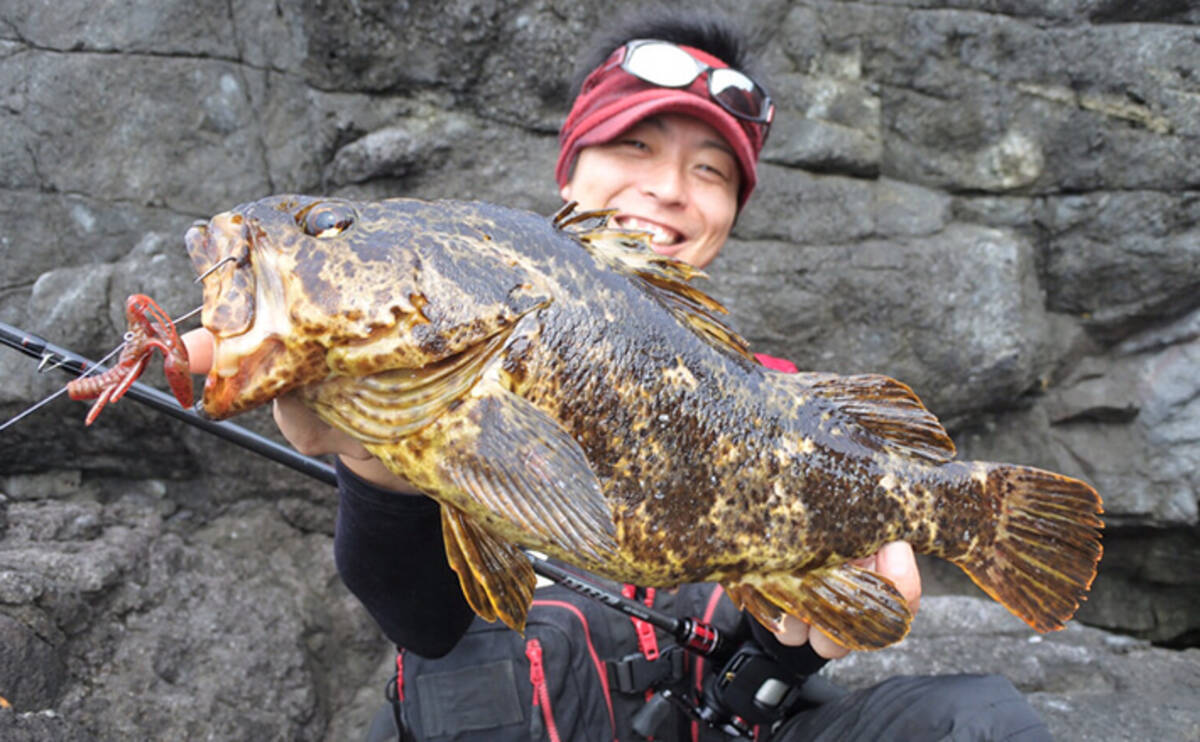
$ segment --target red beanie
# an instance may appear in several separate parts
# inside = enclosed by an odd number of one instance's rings
[[[756,166],[765,138],[765,127],[757,123],[740,119],[729,113],[710,98],[706,75],[699,75],[687,88],[665,88],[646,82],[627,72],[616,63],[622,47],[587,77],[559,133],[560,152],[555,172],[559,187],[567,184],[574,163],[581,149],[609,142],[645,118],[656,114],[675,113],[692,116],[712,126],[730,146],[736,157],[742,177],[739,195],[739,209],[745,204],[757,182]],[[723,61],[699,49],[679,46],[697,60],[714,68],[729,67]]]

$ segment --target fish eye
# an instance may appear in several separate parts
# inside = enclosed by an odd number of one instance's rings
[[[356,215],[352,207],[345,204],[318,204],[296,216],[300,226],[306,234],[321,239],[334,237],[341,234],[354,223]]]

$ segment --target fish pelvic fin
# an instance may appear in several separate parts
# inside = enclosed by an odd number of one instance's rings
[[[502,620],[509,627],[522,634],[533,597],[536,579],[528,558],[516,547],[492,536],[478,527],[460,511],[442,504],[441,513],[444,543],[449,564],[458,575],[465,598],[476,614],[488,621]]]
[[[1094,580],[1101,555],[1102,503],[1097,491],[1082,481],[1036,468],[987,463],[986,488],[1000,500],[1000,514],[995,538],[989,545],[972,550],[960,559],[953,559],[979,587],[1039,632],[1058,630],[1074,615]]]
[[[897,643],[907,635],[913,616],[903,596],[890,580],[874,572],[847,563],[796,574],[744,575],[740,582],[727,584],[725,588],[737,606],[746,610],[763,625],[777,630],[781,629],[784,613],[819,629],[840,645],[854,651],[875,650]]]
[[[875,374],[843,375],[824,373],[807,372],[796,374],[776,375],[777,383],[791,385],[800,396],[814,394],[835,403],[834,414],[844,415],[869,434],[857,441],[869,447],[920,458],[935,463],[942,463],[952,460],[956,454],[955,445],[936,416],[926,408],[910,387],[889,377]]]

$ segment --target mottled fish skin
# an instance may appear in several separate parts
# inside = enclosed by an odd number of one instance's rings
[[[355,435],[395,471],[496,538],[542,550],[616,580],[662,586],[709,580],[724,581],[753,605],[755,590],[794,613],[808,609],[776,597],[769,585],[742,578],[814,573],[872,553],[889,540],[909,540],[918,551],[954,560],[1005,604],[1021,603],[1005,585],[1012,568],[1001,530],[1009,520],[1033,534],[1033,569],[1065,574],[1068,596],[1049,619],[1021,615],[1039,628],[1058,628],[1089,588],[1099,554],[1099,499],[1089,487],[1066,477],[994,464],[953,461],[953,443],[907,387],[881,376],[785,375],[757,365],[741,340],[715,317],[724,310],[686,283],[695,270],[653,254],[639,235],[544,218],[490,204],[397,199],[371,203],[283,195],[240,206],[189,232],[188,249],[199,272],[228,256],[237,258],[205,281],[205,323],[217,337],[216,360],[205,389],[204,407],[213,418],[229,417],[296,388],[327,421]],[[1035,503],[1036,516],[1007,515],[1006,499],[1014,489],[1042,488],[1048,478],[1068,502]],[[574,513],[571,492],[586,492],[593,474],[604,505]],[[565,492],[560,502],[541,503],[527,494],[541,487]],[[883,631],[879,644],[897,640],[908,628],[906,619]],[[1013,611],[1036,615],[1049,598],[1038,597]],[[504,439],[509,429],[536,431],[526,439]],[[508,452],[527,458],[518,464],[504,461]],[[481,464],[479,450],[495,451]],[[574,462],[576,445],[587,462]]]

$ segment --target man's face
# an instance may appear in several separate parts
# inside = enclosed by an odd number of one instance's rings
[[[713,127],[693,117],[669,114],[645,119],[609,143],[584,148],[578,156],[570,182],[560,190],[564,201],[575,200],[583,210],[617,208],[616,224],[623,228],[653,232],[652,249],[699,267],[705,267],[722,248],[731,230],[736,214],[741,173],[731,149]]]

